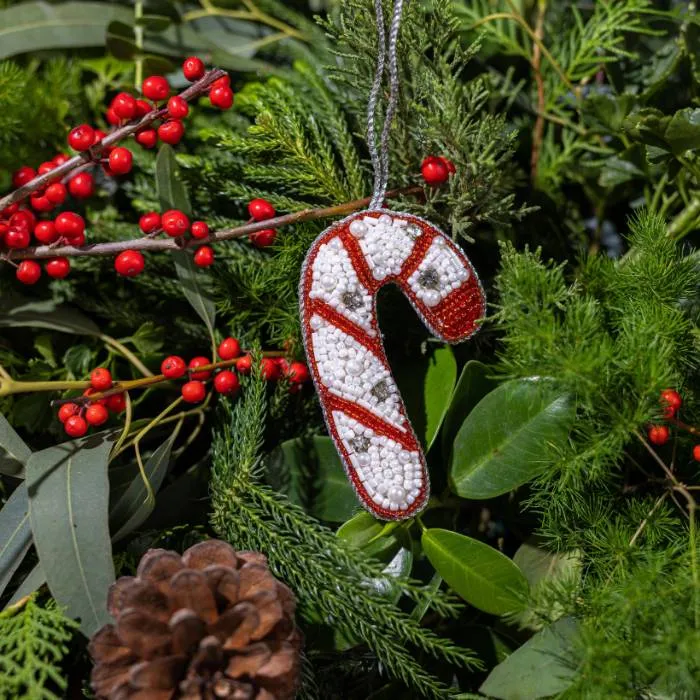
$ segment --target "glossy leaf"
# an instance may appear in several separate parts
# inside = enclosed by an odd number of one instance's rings
[[[0,473],[5,475],[20,478],[24,478],[24,467],[31,454],[31,450],[18,435],[7,420],[4,415],[0,414]]]
[[[577,632],[576,622],[572,618],[566,617],[560,619],[534,636],[493,669],[479,690],[486,695],[501,700],[533,700],[557,695],[568,689],[576,674],[576,660],[572,648]]]
[[[346,475],[336,449],[331,438],[323,436],[314,436],[313,443],[318,460],[315,484],[315,496],[312,509],[312,514],[316,518],[330,522],[344,522],[359,508],[357,497]]]
[[[424,530],[421,540],[424,552],[435,569],[455,592],[472,605],[486,612],[498,615],[515,612],[522,609],[528,589],[527,581],[513,561],[495,549],[475,539],[447,530],[437,528]]]
[[[372,539],[381,533],[384,525],[381,521],[377,520],[369,513],[365,511],[361,511],[348,520],[337,530],[336,535],[356,547],[361,548],[368,544]]]
[[[40,563],[52,595],[71,617],[80,618],[82,631],[89,636],[110,619],[106,609],[107,589],[115,578],[107,518],[109,494],[107,471],[109,453],[116,436],[115,431],[104,431],[78,440],[66,442],[32,454],[26,466],[32,532]]]
[[[453,491],[463,497],[473,499],[488,499],[505,493],[525,483],[541,473],[558,448],[566,444],[575,416],[574,404],[570,397],[560,392],[552,382],[543,380],[510,380],[484,397],[470,413],[455,438],[450,469],[450,477]]]
[[[62,332],[95,336],[100,334],[100,330],[95,323],[78,311],[69,307],[58,305],[50,300],[12,305],[0,314],[0,327],[21,327],[44,328]]]
[[[435,349],[429,359],[427,372],[425,377],[424,394],[426,421],[424,444],[430,449],[442,424],[449,407],[457,376],[457,365],[452,350],[448,345]]]
[[[32,538],[29,520],[29,508],[26,484],[22,482],[15,490],[0,511],[0,595],[4,591],[16,570],[23,560],[31,545]]]

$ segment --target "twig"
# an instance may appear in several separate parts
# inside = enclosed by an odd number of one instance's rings
[[[252,233],[269,228],[275,228],[307,221],[338,216],[362,209],[370,202],[371,196],[329,207],[303,210],[269,219],[250,223],[212,233],[207,239],[193,239],[181,242],[177,239],[156,239],[145,237],[130,240],[91,244],[78,247],[68,245],[56,247],[40,246],[13,251],[9,255],[13,260],[46,258],[60,256],[111,256],[127,250],[156,251],[179,250],[198,247],[204,244],[245,237]],[[392,198],[402,195],[410,195],[424,192],[422,186],[410,186],[387,192],[387,197]]]

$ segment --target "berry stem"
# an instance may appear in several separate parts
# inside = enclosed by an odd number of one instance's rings
[[[683,422],[676,418],[667,418],[666,420],[677,427],[686,431],[693,435],[700,435],[700,429],[697,428]]]
[[[36,177],[27,183],[0,199],[0,211],[14,203],[24,199],[34,192],[59,179],[85,165],[92,162],[92,156],[86,151],[68,160],[63,164],[44,174]],[[146,127],[157,119],[161,118],[167,114],[167,107],[155,108],[140,119],[114,130],[102,139],[101,143],[103,147],[112,145]],[[195,82],[178,95],[183,99],[189,102],[207,91],[216,80],[228,74],[224,70],[218,69],[211,69],[201,79]],[[47,254],[35,257],[51,257]],[[49,246],[40,246],[47,249]]]
[[[100,334],[99,337],[102,341],[120,354],[137,368],[144,376],[149,377],[154,376],[152,372],[142,363],[140,359],[123,344],[111,336]]]
[[[80,247],[66,245],[58,247],[40,246],[10,252],[13,259],[35,259],[59,256],[112,256],[127,250],[165,251],[199,247],[204,244],[245,237],[260,230],[285,226],[307,221],[338,216],[360,210],[369,204],[371,196],[333,206],[303,210],[261,221],[256,221],[216,232],[203,239],[192,239],[182,242],[176,239],[154,239],[147,236],[130,240],[85,245]],[[424,192],[423,187],[415,185],[389,191],[387,197],[392,198],[402,195],[414,195]]]

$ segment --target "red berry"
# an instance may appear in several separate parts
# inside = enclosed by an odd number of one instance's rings
[[[168,100],[167,107],[168,114],[172,119],[179,120],[183,119],[189,114],[189,107],[187,102],[180,96],[173,96]]]
[[[152,111],[152,107],[149,103],[142,99],[136,99],[136,117],[142,117]]]
[[[65,200],[68,193],[66,186],[61,183],[53,183],[47,187],[45,194],[46,198],[53,204],[62,204]]]
[[[224,87],[230,87],[230,76],[227,74],[213,82],[211,88]]]
[[[160,101],[165,99],[169,96],[170,88],[169,83],[164,76],[150,76],[143,81],[142,88],[143,95],[148,99],[155,101]]]
[[[224,86],[217,86],[210,89],[209,98],[212,105],[222,110],[228,110],[233,105],[234,99],[234,94],[230,87]]]
[[[143,233],[148,234],[161,227],[161,217],[159,213],[155,212],[150,212],[141,216],[139,222],[139,227]]]
[[[38,175],[43,175],[48,173],[55,169],[56,165],[53,161],[49,161],[43,163],[38,167],[37,172]]]
[[[23,209],[15,212],[11,217],[9,221],[10,227],[15,227],[26,228],[30,230],[33,228],[36,222],[36,218],[30,210]]]
[[[88,388],[83,392],[82,397],[90,397],[97,393],[99,393],[93,388]],[[91,399],[91,403],[101,404],[102,405],[106,405],[108,401],[108,398],[103,398],[99,399]]]
[[[133,158],[131,153],[128,149],[121,147],[117,147],[109,154],[109,167],[112,172],[118,175],[123,175],[131,171]]]
[[[176,379],[183,376],[185,374],[187,366],[183,358],[179,356],[170,356],[165,358],[161,364],[161,372],[167,379]]]
[[[700,462],[700,445],[695,445],[693,448],[693,457],[695,460]]]
[[[79,414],[80,408],[77,404],[73,403],[66,403],[61,405],[58,412],[58,419],[64,424],[71,416]]]
[[[210,267],[214,262],[214,250],[209,246],[202,246],[195,251],[194,260],[195,265],[199,267]]]
[[[12,227],[5,234],[4,240],[7,247],[13,249],[21,249],[29,246],[31,238],[30,232],[25,227]]]
[[[75,151],[84,151],[90,148],[94,144],[95,133],[94,128],[87,124],[83,124],[71,130],[68,137],[68,143]]]
[[[69,181],[68,188],[71,195],[76,198],[83,199],[91,197],[94,192],[94,178],[90,173],[82,172],[72,177]]]
[[[54,223],[51,221],[39,221],[34,228],[34,235],[37,241],[46,245],[53,243],[58,239],[58,234],[55,229]]]
[[[185,128],[181,121],[174,120],[170,120],[158,126],[157,135],[163,142],[171,145],[175,145],[180,142],[184,134]]]
[[[129,120],[133,119],[136,115],[137,110],[136,99],[130,94],[125,92],[121,92],[112,100],[111,107],[119,118]]]
[[[262,248],[267,247],[273,244],[276,238],[277,230],[271,228],[269,229],[265,229],[249,234],[249,240],[255,247]]]
[[[64,236],[68,238],[73,238],[78,237],[85,231],[85,223],[83,219],[80,215],[73,212],[61,212],[56,218],[54,222],[55,228],[59,236]]]
[[[203,239],[209,237],[209,229],[208,225],[204,222],[200,221],[194,221],[191,226],[191,234],[193,238],[199,239]]]
[[[296,383],[302,383],[307,382],[310,378],[308,367],[303,362],[292,362],[288,368],[287,375],[291,382]]]
[[[22,260],[16,270],[16,278],[25,285],[34,285],[39,279],[41,275],[41,268],[39,264],[33,260]]]
[[[181,395],[185,402],[190,403],[199,403],[205,398],[206,392],[205,385],[200,381],[190,381],[184,384],[181,389]]]
[[[155,129],[149,129],[143,129],[135,134],[135,139],[138,144],[147,149],[151,149],[154,148],[158,140],[158,135]]]
[[[450,175],[456,173],[456,168],[453,162],[449,159],[443,156],[438,156],[438,158],[445,166],[450,174]]]
[[[162,216],[161,221],[162,227],[166,234],[171,237],[178,237],[186,234],[190,226],[189,218],[182,212],[178,210],[168,210]]]
[[[670,432],[668,427],[664,425],[652,425],[648,431],[649,440],[655,445],[660,446],[668,442],[670,436]]]
[[[97,391],[105,391],[112,387],[113,382],[111,374],[109,370],[105,368],[96,368],[91,372],[90,379],[91,387]]]
[[[191,82],[198,80],[205,74],[205,66],[201,59],[195,56],[192,56],[185,59],[183,63],[183,72],[186,79]]]
[[[250,355],[245,355],[237,359],[236,364],[236,369],[238,373],[246,375],[250,373],[252,365],[252,359]]]
[[[10,217],[19,210],[19,203],[15,202],[4,209],[0,211],[0,217]]]
[[[450,172],[447,166],[439,157],[433,156],[428,156],[423,161],[421,167],[421,171],[423,178],[428,185],[434,186],[442,184],[448,180]]]
[[[28,166],[23,166],[13,173],[12,181],[13,187],[18,188],[26,184],[36,177],[36,173],[34,169]]]
[[[188,366],[190,370],[192,370],[202,366],[211,365],[211,360],[204,356],[199,356],[194,358],[190,361]],[[196,380],[207,380],[211,375],[211,370],[205,370],[200,372],[190,372],[190,378]]]
[[[239,341],[233,337],[229,337],[221,342],[218,347],[218,354],[221,359],[225,361],[239,357],[241,350]]]
[[[115,111],[113,107],[110,106],[106,111],[106,119],[109,124],[113,126],[117,126],[120,124],[121,120]]]
[[[98,403],[94,403],[88,407],[85,412],[85,419],[88,424],[93,426],[97,426],[101,425],[107,421],[109,416],[108,410],[105,406]]]
[[[272,358],[264,357],[261,361],[261,371],[263,378],[267,381],[272,381],[278,379],[280,375],[280,368],[276,361]]]
[[[126,407],[126,396],[124,392],[112,395],[107,398],[107,404],[108,409],[114,413],[121,413]]]
[[[80,234],[66,238],[67,243],[75,247],[79,247],[84,245],[86,239],[84,233],[80,233]]]
[[[56,206],[46,196],[40,195],[31,195],[30,198],[30,203],[32,207],[35,211],[42,212],[47,212],[53,209]]]
[[[63,153],[59,153],[51,160],[57,168],[62,165],[66,162],[72,158],[67,154]]]
[[[251,217],[257,221],[263,221],[274,217],[276,212],[275,208],[267,200],[260,198],[255,198],[248,205],[248,211]]]
[[[664,416],[667,418],[672,418],[680,408],[682,405],[682,399],[679,393],[672,389],[666,389],[661,392],[660,401],[664,409]]]
[[[115,259],[114,267],[117,273],[123,276],[130,277],[135,277],[143,271],[145,264],[144,256],[139,251],[133,250],[126,250],[119,254]]]
[[[65,432],[71,437],[77,438],[85,435],[88,429],[88,425],[85,419],[79,415],[72,415],[64,423]]]
[[[63,279],[70,273],[70,263],[67,257],[57,257],[51,259],[46,263],[45,268],[48,276],[55,279]]]
[[[224,370],[217,374],[214,380],[214,388],[219,394],[230,395],[234,394],[240,389],[240,383],[238,378],[231,370]]]

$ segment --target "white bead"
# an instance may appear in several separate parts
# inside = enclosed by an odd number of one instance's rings
[[[386,214],[382,214],[379,218],[378,223],[382,225],[388,226],[392,224],[392,218],[388,215]]]
[[[440,302],[441,298],[440,294],[435,290],[428,290],[423,296],[423,300],[426,305],[430,307],[434,307]]]
[[[393,486],[388,489],[387,495],[389,499],[393,502],[397,503],[401,503],[405,501],[407,495],[405,490],[399,486]]]
[[[321,278],[320,282],[322,287],[327,290],[332,290],[338,285],[338,281],[335,277],[330,274],[326,273]]]
[[[351,360],[346,363],[346,368],[349,374],[358,375],[362,373],[364,368],[362,364],[356,360]]]
[[[350,231],[355,237],[359,238],[363,237],[367,231],[367,225],[363,222],[359,220],[355,220],[350,223],[349,229]]]

